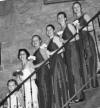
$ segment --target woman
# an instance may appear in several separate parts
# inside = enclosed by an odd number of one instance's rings
[[[93,81],[92,79],[88,86],[89,87],[96,87],[98,85],[97,82],[96,76],[97,64],[97,57],[96,52],[95,45],[92,35],[90,33],[91,30],[92,32],[93,28],[92,22],[90,22],[87,27],[85,27],[82,29],[83,30],[79,32],[80,39],[80,43],[79,44],[80,48],[78,49],[80,49],[81,59],[83,63],[84,64],[81,64],[86,66],[86,68],[83,72],[85,73],[81,73],[84,75],[83,82],[84,83],[85,83],[89,80],[88,79],[94,76]],[[76,18],[74,22],[75,27],[76,27],[78,33],[79,29],[80,29],[87,24],[87,23],[90,19],[89,15],[85,13],[83,13],[81,4],[79,3],[81,2],[74,2],[72,7],[74,15],[76,16]]]
[[[77,34],[77,36],[71,40],[67,45],[66,43],[64,47],[65,49],[64,56],[65,64],[67,65],[68,73],[68,78],[69,92],[70,98],[81,88],[82,84],[80,74],[80,65],[79,56],[79,52],[76,46],[76,42],[77,42],[79,38]],[[67,17],[65,12],[59,12],[57,15],[57,20],[60,25],[62,30],[63,30],[62,39],[60,40],[64,43],[66,42],[76,34],[76,31],[73,25],[68,23],[67,21]],[[74,101],[78,101],[77,102],[83,98],[82,92],[81,94],[80,92],[77,96],[77,99]]]
[[[66,74],[67,69],[63,61],[63,59],[61,53],[63,53],[63,49],[59,51],[59,53],[55,55],[52,56],[52,55],[56,50],[62,46],[62,42],[60,42],[60,38],[56,35],[55,34],[55,27],[51,24],[47,25],[46,28],[47,36],[49,37],[50,41],[47,47],[47,51],[50,58],[51,56],[50,63],[50,70],[52,73],[52,84],[53,92],[54,100],[53,102],[55,106],[55,108],[60,108],[67,102],[68,98],[68,92],[67,77],[67,72]]]
[[[36,75],[34,74],[31,78],[24,83],[23,87],[24,93],[25,107],[26,108],[34,108],[32,107],[36,108],[39,108],[38,101],[38,89],[36,84],[35,83]],[[34,72],[36,67],[37,67],[39,66],[34,66],[32,62],[33,61],[28,60],[28,58],[30,55],[28,51],[26,50],[28,49],[19,49],[18,53],[18,57],[21,62],[22,66],[22,70],[23,74],[21,77],[22,81],[26,79],[30,74]]]
[[[12,94],[7,100],[7,108],[24,108],[24,101],[23,96],[20,90],[18,90]],[[9,81],[8,79],[7,85],[9,92],[9,93],[7,93],[8,96],[9,94],[10,93],[11,93],[18,85],[17,81],[14,79],[10,79]]]
[[[48,64],[43,65],[39,70],[38,68],[37,77],[37,83],[39,90],[39,107],[42,108],[51,108],[52,106],[51,98],[52,94],[51,79],[51,72],[50,72]],[[42,41],[40,36],[38,35],[34,35],[32,38],[32,44],[35,49],[35,51],[33,55],[37,58],[36,59],[33,63],[36,65],[37,65],[48,59],[48,55],[47,57],[45,46],[44,48],[45,45],[42,45]]]

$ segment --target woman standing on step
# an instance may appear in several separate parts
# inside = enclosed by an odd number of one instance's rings
[[[46,30],[47,36],[48,36],[50,40],[48,45],[47,48],[47,52],[49,56],[50,58],[51,56],[50,63],[50,69],[52,76],[52,80],[53,96],[53,106],[54,104],[53,108],[61,108],[63,105],[64,104],[67,102],[68,98],[68,84],[67,79],[68,81],[67,74],[67,69],[66,65],[65,65],[62,57],[63,51],[63,49],[62,49],[57,53],[59,54],[53,55],[53,54],[56,50],[62,46],[62,42],[60,42],[60,40],[59,35],[58,37],[55,33],[55,27],[51,24],[50,24],[46,26]]]
[[[39,108],[38,101],[38,90],[37,86],[35,82],[36,76],[36,74],[35,74],[23,84],[24,98],[25,104],[25,108]],[[31,60],[29,60],[30,53],[29,55],[29,51],[28,53],[27,49],[19,49],[18,53],[18,57],[21,62],[22,68],[23,75],[21,77],[22,81],[26,79],[30,74],[34,72],[36,67],[41,66],[39,65],[35,66],[35,64],[34,66]]]
[[[38,94],[39,102],[39,107],[42,108],[51,108],[52,106],[51,99],[52,93],[51,78],[51,73],[49,69],[48,63],[46,64],[44,64],[39,70],[38,68],[37,77],[37,83],[39,90],[39,96]],[[43,44],[42,45],[42,40],[40,36],[38,35],[33,35],[32,40],[32,45],[35,49],[35,51],[33,55],[37,58],[36,59],[33,63],[35,65],[37,65],[48,59],[48,56],[47,55],[45,46],[47,45]]]
[[[97,87],[98,84],[97,83],[96,75],[97,65],[97,56],[96,52],[95,43],[91,34],[90,35],[90,31],[93,31],[93,27],[92,22],[89,23],[87,27],[83,28],[81,32],[80,30],[80,33],[79,30],[80,29],[87,24],[87,23],[90,19],[89,15],[85,13],[83,13],[81,4],[79,3],[81,2],[74,2],[72,6],[73,12],[73,13],[75,16],[76,17],[74,22],[72,23],[75,25],[77,32],[78,32],[79,32],[79,38],[80,38],[79,44],[78,46],[80,47],[78,47],[80,51],[81,68],[81,73],[83,84],[87,82],[89,79],[90,78],[94,76],[93,80],[91,80],[88,86],[89,87]]]
[[[68,72],[67,70],[68,76],[68,83],[70,99],[81,87],[82,85],[81,81],[80,72],[79,68],[80,69],[79,53],[79,52],[76,46],[76,42],[77,42],[79,38],[78,35],[76,37],[72,39],[69,43],[64,46],[65,50],[64,53],[64,57],[65,63],[67,66]],[[59,25],[60,23],[61,28],[63,31],[62,37],[61,41],[64,43],[66,42],[72,37],[76,34],[76,31],[73,25],[68,23],[67,18],[67,16],[65,12],[59,12],[57,15],[57,20]],[[76,100],[79,101],[82,97],[81,98],[82,94],[82,93],[79,93],[77,96],[78,99]]]

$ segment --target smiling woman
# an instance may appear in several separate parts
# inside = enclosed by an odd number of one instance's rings
[[[81,0],[44,0],[44,4],[46,5],[47,4],[60,3],[66,2],[79,1],[83,1]]]

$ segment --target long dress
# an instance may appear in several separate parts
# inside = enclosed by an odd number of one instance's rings
[[[82,80],[80,74],[80,63],[79,56],[79,52],[77,48],[77,39],[76,41],[70,42],[64,46],[65,50],[64,55],[65,64],[67,65],[68,73],[68,78],[69,92],[70,97],[72,97],[82,86]],[[69,29],[67,24],[66,23],[66,27],[63,33],[62,38],[65,40],[67,40],[71,37],[73,37],[73,35]],[[81,91],[77,96],[78,99],[79,97],[79,99],[83,98],[83,95]]]
[[[61,54],[55,54],[57,55],[53,55],[50,60],[50,70],[52,74],[52,80],[53,96],[53,108],[61,108],[63,105],[64,104],[67,102],[68,98],[68,91],[67,78],[67,74],[66,70],[67,72],[67,67],[65,65],[62,57]],[[49,43],[47,47],[47,51],[48,49],[51,53],[52,52],[58,49],[60,47],[55,43],[56,41],[57,43],[57,37],[55,42],[53,41],[55,39],[53,38],[52,38]]]
[[[25,108],[39,108],[38,101],[38,90],[37,86],[35,82],[36,76],[36,74],[35,74],[30,78],[32,79],[27,80],[24,84],[23,86],[24,92]],[[32,64],[28,63],[27,64],[22,71],[23,73],[22,80],[25,80],[33,71],[34,73],[33,67],[32,69],[30,65]]]
[[[38,99],[39,97],[39,107],[42,108],[51,108],[52,107],[51,98],[52,94],[51,79],[51,74],[49,69],[48,64],[46,64],[40,68],[36,74],[37,76],[37,80],[36,81],[38,86],[39,92]],[[44,61],[43,55],[41,54],[40,49],[40,48],[37,50],[36,51],[34,54],[35,57],[36,55],[36,59],[33,63],[36,65]]]
[[[18,91],[16,92],[7,99],[7,104],[8,102],[7,108],[24,108],[24,102],[23,97],[20,91]]]
[[[80,48],[82,53],[80,53],[84,56],[85,62],[82,63],[85,63],[86,67],[86,71],[83,72],[85,73],[81,73],[84,75],[83,82],[83,83],[87,83],[85,82],[91,77],[96,76],[91,81],[88,86],[89,87],[94,87],[98,86],[97,77],[96,78],[97,63],[97,56],[96,52],[95,43],[92,36],[89,31],[85,31],[83,30],[79,32],[80,40]],[[83,26],[87,23],[85,19],[84,20],[84,15],[86,14],[83,14],[78,20],[80,24],[80,26]]]

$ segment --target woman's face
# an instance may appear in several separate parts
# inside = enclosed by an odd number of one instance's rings
[[[73,10],[75,14],[77,14],[81,12],[81,6],[77,3],[73,5]]]
[[[20,51],[20,59],[21,61],[25,61],[27,58],[25,51]]]
[[[11,81],[13,82],[9,82],[8,88],[11,93],[16,87],[15,82]]]
[[[41,44],[41,40],[36,36],[33,38],[32,39],[32,44],[35,48],[39,48]]]
[[[48,26],[46,30],[46,32],[49,37],[50,38],[54,36],[54,31],[52,27],[50,26]]]
[[[58,15],[57,19],[58,23],[62,26],[65,25],[66,21],[66,19],[63,14],[59,14],[61,15]]]

